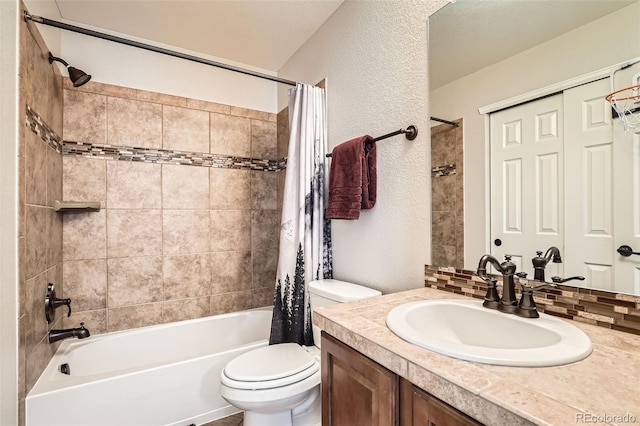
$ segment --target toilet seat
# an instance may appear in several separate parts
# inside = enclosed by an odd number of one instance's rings
[[[281,344],[268,346],[244,353],[228,363],[221,374],[221,382],[226,386],[237,389],[249,389],[253,390],[270,389],[285,386],[305,380],[320,370],[320,365],[314,357],[300,345],[292,343]]]

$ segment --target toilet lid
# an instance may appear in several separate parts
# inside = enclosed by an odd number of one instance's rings
[[[223,383],[228,386],[241,389],[265,389],[283,386],[303,380],[319,371],[320,367],[315,358],[296,343],[285,343],[264,347],[244,353],[227,364],[222,373],[221,378]]]

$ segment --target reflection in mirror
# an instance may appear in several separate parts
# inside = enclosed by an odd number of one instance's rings
[[[462,120],[461,133],[465,166],[458,171],[463,176],[460,191],[464,193],[464,213],[459,205],[456,211],[465,218],[456,233],[464,233],[464,245],[458,244],[454,254],[440,255],[443,251],[433,247],[432,263],[441,266],[455,266],[475,270],[479,258],[486,253],[509,253],[509,234],[491,229],[492,213],[496,210],[491,205],[490,136],[489,115],[479,113],[480,108],[493,106],[492,113],[510,105],[507,101],[533,92],[551,94],[553,87],[585,75],[640,57],[640,1],[510,0],[458,0],[437,12],[429,20],[429,50],[431,115],[449,120]],[[614,272],[602,273],[598,279],[590,279],[591,270],[584,270],[589,250],[583,242],[576,242],[562,232],[571,219],[565,212],[583,216],[587,214],[586,206],[571,204],[572,208],[567,209],[566,191],[560,190],[558,198],[563,259],[577,258],[583,267],[578,273],[565,263],[549,266],[547,276],[585,275],[587,279],[581,282],[573,281],[569,284],[626,293],[640,294],[640,288],[627,283],[618,288]],[[531,259],[549,247],[541,245],[535,249],[529,249],[521,254],[521,270],[530,269],[533,276]],[[613,137],[624,138],[630,145],[638,141],[633,131],[619,136],[617,129],[622,127],[617,118],[612,125]],[[434,244],[438,235],[451,232],[446,222],[432,223]],[[604,219],[611,230],[634,225],[609,217]],[[616,88],[631,86],[632,77],[616,73]],[[589,174],[569,175],[561,168],[558,172],[566,181],[592,178]],[[640,269],[640,256],[630,256],[626,262]],[[500,251],[493,241],[498,239],[503,243]],[[615,154],[602,161],[616,162]],[[575,153],[565,153],[565,157],[571,159]],[[633,220],[633,209],[626,216]],[[435,129],[442,125],[433,123]]]

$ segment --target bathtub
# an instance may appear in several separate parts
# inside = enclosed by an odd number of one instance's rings
[[[272,311],[270,307],[98,335],[81,340],[69,339],[62,343],[39,379],[26,398],[26,426],[145,426],[202,424],[239,412],[219,395],[220,372],[230,360],[242,353],[268,344]],[[62,364],[68,364],[70,374],[61,373]]]

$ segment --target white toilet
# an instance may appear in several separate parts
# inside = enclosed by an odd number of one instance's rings
[[[315,347],[306,347],[293,343],[286,343],[264,347],[242,354],[228,363],[221,373],[221,395],[231,404],[244,411],[244,426],[316,426],[321,424],[320,365],[320,328],[314,325],[313,330]],[[358,285],[337,280],[330,279],[314,281],[309,284],[311,310],[319,307],[377,296],[382,294],[378,291]]]

